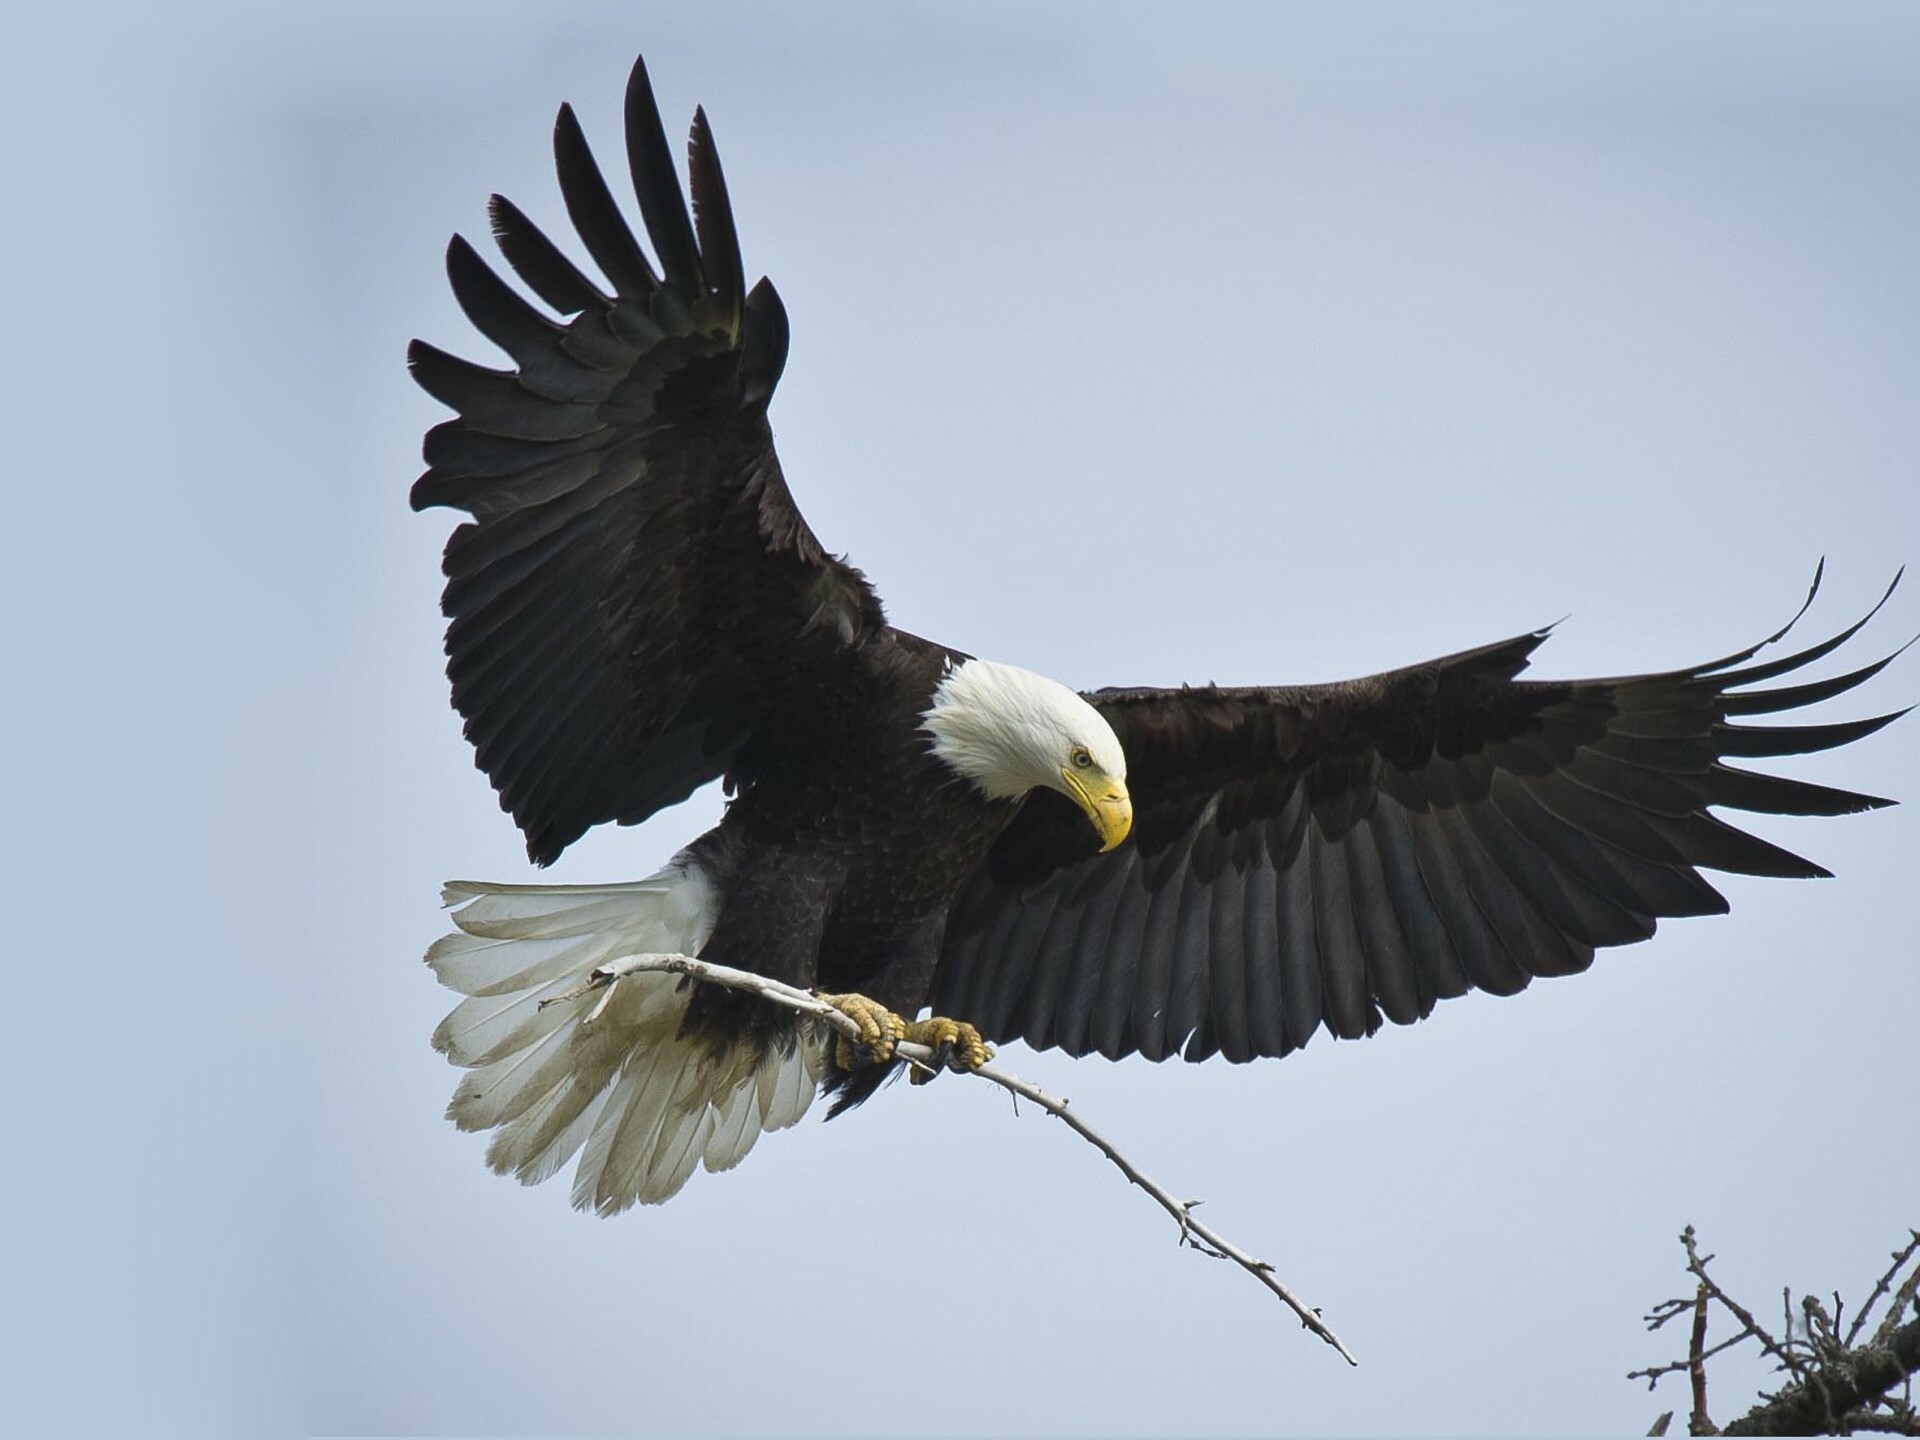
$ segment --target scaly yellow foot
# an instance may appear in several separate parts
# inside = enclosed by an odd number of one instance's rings
[[[975,1027],[968,1023],[937,1016],[908,1023],[902,1039],[927,1046],[933,1050],[932,1070],[915,1069],[910,1077],[913,1084],[921,1084],[933,1078],[942,1066],[962,1073],[977,1070],[993,1058],[994,1052]]]
[[[857,1042],[841,1034],[836,1037],[835,1060],[840,1069],[850,1071],[872,1064],[883,1064],[892,1060],[895,1045],[908,1034],[907,1022],[886,1007],[859,993],[820,994],[819,998],[844,1013],[857,1024],[861,1033]]]

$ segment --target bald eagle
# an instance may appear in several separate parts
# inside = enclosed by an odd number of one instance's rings
[[[1439,999],[1585,970],[1597,949],[1648,938],[1659,919],[1727,909],[1700,870],[1813,877],[1823,869],[1714,817],[1713,808],[1831,816],[1890,803],[1726,763],[1827,749],[1866,736],[1897,717],[1787,727],[1743,723],[1843,694],[1884,668],[1885,659],[1833,679],[1756,689],[1834,651],[1866,622],[1784,658],[1754,661],[1762,643],[1689,669],[1593,681],[1520,681],[1541,631],[1343,684],[1272,688],[1110,689],[1089,693],[895,629],[862,573],[825,550],[795,505],[774,450],[767,409],[787,357],[788,317],[767,279],[749,288],[707,117],[694,113],[686,205],[643,63],[626,90],[626,148],[651,260],[626,225],[570,107],[559,110],[554,146],[566,212],[605,283],[580,269],[509,200],[491,201],[493,237],[542,310],[455,236],[447,272],[463,311],[515,363],[488,369],[416,340],[412,375],[456,415],[428,432],[412,505],[466,511],[445,550],[448,675],[478,761],[541,866],[598,823],[634,824],[719,779],[732,796],[721,823],[644,881],[592,886],[448,885],[455,927],[427,956],[440,981],[464,995],[433,1040],[466,1074],[449,1109],[463,1129],[491,1129],[490,1165],[536,1183],[579,1155],[573,1201],[606,1214],[675,1195],[698,1166],[723,1171],[827,1092],[839,1114],[892,1075],[901,1038],[930,1044],[953,1069],[978,1067],[998,1040],[1121,1058],[1284,1056],[1325,1030],[1347,1039],[1425,1018]],[[823,992],[861,1025],[857,1045],[744,994],[651,972],[604,984],[623,956],[689,954]]]

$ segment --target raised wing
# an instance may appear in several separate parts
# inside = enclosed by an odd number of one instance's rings
[[[1755,690],[1832,652],[1865,624],[1771,663],[1748,664],[1761,645],[1689,670],[1603,680],[1529,683],[1515,680],[1545,632],[1345,684],[1281,689],[1121,690],[1090,695],[1126,746],[1135,811],[1133,838],[1100,856],[1081,815],[1038,791],[955,904],[936,986],[936,1012],[970,1020],[991,1038],[1107,1055],[1277,1057],[1304,1045],[1319,1026],[1345,1039],[1426,1017],[1436,1001],[1475,989],[1510,995],[1538,976],[1583,971],[1598,948],[1647,938],[1660,917],[1724,912],[1727,903],[1698,871],[1818,877],[1823,869],[1713,817],[1711,807],[1780,814],[1841,814],[1891,802],[1737,768],[1726,761],[1825,750],[1873,733],[1898,715],[1838,724],[1751,727],[1738,718],[1793,710],[1852,690],[1893,657],[1829,680]]]
[[[448,674],[468,738],[537,863],[549,862],[594,823],[635,823],[734,767],[743,749],[784,705],[831,682],[861,640],[884,624],[879,602],[860,574],[825,553],[794,505],[775,456],[765,410],[786,358],[787,321],[776,292],[763,278],[748,295],[726,188],[704,112],[696,112],[689,147],[692,219],[682,196],[644,65],[636,63],[626,95],[626,138],[633,185],[660,270],[657,274],[618,210],[570,107],[561,108],[554,133],[557,168],[568,215],[613,293],[587,277],[513,204],[496,195],[489,206],[495,238],[511,266],[560,321],[526,301],[456,235],[446,258],[455,297],[477,328],[514,359],[512,370],[486,369],[416,340],[408,355],[417,382],[459,414],[428,432],[413,507],[452,506],[474,517],[455,531],[445,551]]]

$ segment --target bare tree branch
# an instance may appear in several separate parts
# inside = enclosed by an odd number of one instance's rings
[[[1912,1424],[1912,1413],[1875,1416],[1851,1413],[1872,1402],[1920,1370],[1920,1318],[1897,1328],[1884,1344],[1869,1344],[1822,1368],[1821,1384],[1797,1383],[1726,1427],[1723,1434],[1776,1436],[1828,1433],[1837,1420],[1853,1430]],[[1893,1433],[1920,1433],[1908,1427]]]
[[[1688,1259],[1687,1270],[1695,1276],[1702,1288],[1740,1322],[1745,1333],[1756,1337],[1765,1351],[1798,1376],[1801,1372],[1801,1361],[1762,1327],[1752,1313],[1728,1296],[1708,1274],[1707,1267],[1715,1257],[1711,1255],[1703,1257],[1698,1252],[1694,1227],[1687,1225],[1680,1237]]]
[[[1920,1428],[1910,1414],[1905,1417],[1884,1414],[1876,1412],[1857,1412],[1841,1418],[1842,1433],[1870,1432],[1896,1434],[1911,1436],[1920,1433]]]
[[[1229,1241],[1193,1214],[1197,1202],[1182,1200],[1141,1171],[1113,1143],[1070,1110],[1068,1102],[1006,1072],[987,1066],[968,1072],[1038,1106],[1100,1150],[1130,1182],[1143,1190],[1173,1217],[1180,1229],[1179,1242],[1209,1255],[1238,1264],[1287,1305],[1306,1327],[1353,1365],[1357,1362],[1315,1309],[1302,1302],[1276,1276],[1272,1265]],[[595,970],[576,995],[590,989],[616,986],[622,976],[639,972],[672,973],[742,991],[821,1020],[852,1040],[860,1039],[859,1027],[851,1018],[814,994],[762,976],[675,954],[625,956]],[[933,1053],[929,1047],[903,1042],[896,1046],[896,1056],[931,1074]]]
[[[1684,1370],[1690,1377],[1694,1406],[1688,1429],[1695,1435],[1790,1435],[1877,1432],[1920,1436],[1920,1415],[1912,1404],[1912,1377],[1920,1371],[1920,1319],[1899,1323],[1920,1287],[1920,1231],[1898,1252],[1843,1336],[1844,1302],[1835,1291],[1831,1310],[1816,1296],[1804,1295],[1796,1307],[1791,1289],[1782,1291],[1783,1339],[1771,1335],[1747,1309],[1727,1295],[1708,1272],[1714,1256],[1700,1254],[1691,1225],[1680,1236],[1697,1287],[1692,1300],[1661,1301],[1645,1318],[1651,1331],[1691,1311],[1693,1322],[1686,1358],[1630,1374],[1629,1378],[1647,1378],[1651,1389],[1662,1376]],[[1720,1431],[1706,1412],[1706,1360],[1752,1337],[1792,1382]],[[1718,1304],[1741,1325],[1737,1334],[1712,1346],[1706,1345],[1709,1304]],[[1866,1344],[1855,1344],[1877,1309],[1891,1295],[1888,1314]],[[1905,1384],[1903,1395],[1889,1393]]]

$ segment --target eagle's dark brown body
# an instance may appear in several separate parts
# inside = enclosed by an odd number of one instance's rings
[[[867,638],[842,672],[843,680],[813,705],[792,709],[767,731],[779,742],[740,757],[756,778],[730,805],[722,824],[695,846],[724,882],[725,902],[701,958],[807,988],[863,994],[909,1015],[926,1003],[955,896],[1016,812],[1012,804],[989,800],[933,755],[920,723],[937,685],[957,656],[943,648],[891,628]],[[739,994],[708,988],[695,998],[688,1023],[704,1032],[751,1029],[755,1023],[790,1030],[792,1017]],[[848,773],[859,773],[871,783],[846,784]]]

